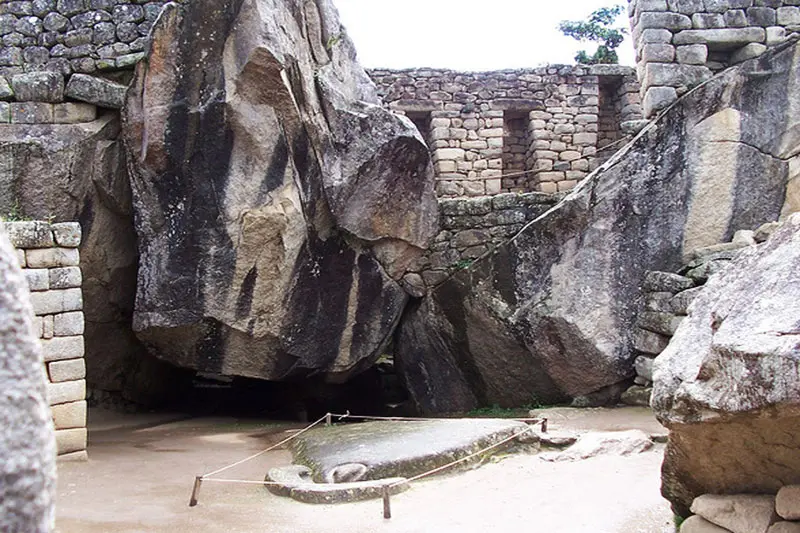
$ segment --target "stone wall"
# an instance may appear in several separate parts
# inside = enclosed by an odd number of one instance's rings
[[[543,214],[557,203],[564,195],[535,192],[526,194],[504,193],[490,197],[486,196],[478,198],[440,198],[439,203],[441,216],[440,223],[441,229],[427,253],[419,259],[413,269],[422,279],[427,289],[433,288],[455,272],[471,265],[475,260],[514,236],[529,222]]]
[[[644,114],[648,117],[667,107],[688,90],[729,66],[760,55],[770,46],[783,42],[789,33],[800,29],[800,2],[796,0],[628,0],[629,15],[636,52],[637,68],[642,90]]]
[[[81,229],[78,223],[6,222],[4,226],[12,244],[16,248],[20,264],[29,286],[34,314],[34,332],[41,340],[48,381],[47,396],[52,411],[59,457],[86,459],[86,397],[84,349],[84,324],[81,271],[78,247],[81,240]]]
[[[89,73],[128,68],[142,57],[150,29],[166,1],[129,0],[4,0],[0,5],[0,75],[8,76],[25,72],[45,70],[58,72],[66,76],[75,73]]]
[[[436,170],[438,196],[476,196],[539,191],[551,193],[570,190],[612,152],[597,154],[599,150],[622,138],[620,123],[640,119],[639,90],[634,69],[618,66],[550,66],[533,69],[486,72],[461,72],[434,69],[372,70],[370,74],[388,106],[393,110],[408,115],[428,141]]]

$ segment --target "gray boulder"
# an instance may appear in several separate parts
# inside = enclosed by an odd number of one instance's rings
[[[526,226],[516,237],[436,288],[428,298],[412,307],[402,321],[397,338],[397,355],[413,402],[421,412],[467,410],[479,405],[517,406],[533,402],[556,402],[583,395],[633,377],[633,325],[644,304],[643,290],[649,270],[676,272],[691,250],[730,240],[738,229],[751,229],[779,217],[786,195],[787,159],[797,152],[796,117],[785,112],[800,102],[798,93],[788,89],[800,81],[800,69],[794,68],[795,45],[778,49],[727,71],[691,92],[588,178],[560,204]],[[688,280],[674,291],[694,284]]]
[[[671,430],[663,468],[662,491],[678,513],[685,514],[693,499],[700,494],[774,493],[784,485],[800,482],[800,458],[795,450],[800,438],[798,415],[800,411],[800,262],[800,214],[795,214],[763,245],[747,249],[724,271],[711,278],[689,309],[689,315],[679,328],[668,347],[656,360],[654,367],[655,386],[652,403],[659,421]]]
[[[147,61],[140,62],[123,112],[140,256],[134,328],[153,354],[179,366],[212,373],[278,380],[321,372],[344,379],[372,364],[387,344],[409,296],[398,281],[437,232],[438,214],[428,150],[412,123],[381,108],[373,85],[356,61],[354,49],[329,0],[298,2],[286,0],[242,0],[222,4],[211,0],[200,0],[183,5],[167,4],[153,30],[153,42]]]
[[[4,231],[0,228],[0,277],[3,281],[0,291],[0,424],[3,428],[0,434],[0,506],[0,530],[11,532],[50,532],[54,526],[55,464],[55,440],[50,411],[46,398],[44,364],[38,340],[33,336],[32,311],[25,280],[19,268],[17,257]]]

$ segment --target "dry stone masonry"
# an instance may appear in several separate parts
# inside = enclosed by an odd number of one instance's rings
[[[768,47],[784,42],[788,35],[800,28],[800,0],[629,0],[629,15],[636,52],[637,67],[643,98],[644,115],[648,117],[664,109],[688,90],[730,66],[761,55]]]
[[[780,488],[776,495],[758,494],[734,494],[730,495],[704,494],[694,499],[691,506],[692,516],[682,523],[680,533],[797,533],[800,529],[800,485],[787,485]]]
[[[555,205],[563,195],[532,192],[523,194],[503,193],[491,197],[487,196],[476,198],[439,198],[439,204],[441,229],[427,253],[418,260],[413,268],[420,275],[427,289],[433,288],[458,270],[468,267],[476,260],[509,239],[522,230],[525,224],[537,218]]]
[[[73,73],[90,73],[127,68],[136,63],[143,55],[151,27],[166,2],[141,0],[13,0],[0,3],[0,75],[8,76],[26,72],[48,70],[67,76]]]
[[[460,72],[434,69],[374,70],[369,72],[391,110],[407,114],[428,141],[436,171],[436,189],[439,196],[480,196],[511,192],[557,192],[570,190],[614,151],[602,150],[622,138],[621,123],[641,119],[639,88],[633,69],[614,65],[586,66],[560,66],[554,65],[535,69],[488,72]]]
[[[86,395],[84,349],[84,322],[80,262],[78,247],[81,241],[81,229],[78,223],[50,223],[35,221],[31,222],[5,222],[4,226],[14,247],[28,284],[34,315],[34,333],[40,338],[48,379],[47,398],[51,408],[55,427],[58,455],[72,459],[86,459]]]

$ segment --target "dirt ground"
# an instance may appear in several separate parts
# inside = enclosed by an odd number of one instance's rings
[[[286,437],[294,426],[264,421],[215,418],[183,419],[168,415],[123,415],[90,411],[89,463],[60,463],[56,526],[59,533],[186,532],[351,533],[471,532],[598,533],[672,533],[672,514],[659,493],[659,472],[663,446],[633,457],[601,457],[573,463],[549,463],[533,455],[509,456],[472,471],[433,478],[415,483],[411,490],[392,498],[393,519],[384,521],[380,500],[336,505],[308,505],[272,495],[259,485],[204,483],[198,507],[187,507],[194,476],[240,460]],[[612,410],[584,410],[558,409],[547,412],[554,429],[642,429],[647,432],[664,432],[645,408]],[[261,480],[269,467],[291,463],[288,452],[275,450],[224,473],[224,478]]]

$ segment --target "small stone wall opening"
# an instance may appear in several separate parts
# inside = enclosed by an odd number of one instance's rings
[[[599,94],[598,137],[598,152],[597,156],[600,163],[612,155],[616,151],[608,147],[620,140],[624,136],[620,128],[620,108],[617,97],[622,83],[622,79],[615,77],[600,77]]]
[[[432,119],[431,112],[419,111],[406,112],[406,116],[413,122],[421,134],[426,143],[430,144],[431,121]]]
[[[503,162],[503,170],[502,189],[506,192],[515,192],[519,193],[528,192],[528,176],[520,173],[527,170],[526,157],[530,144],[528,131],[529,111],[517,111],[512,110],[504,112],[504,137],[502,158]]]

